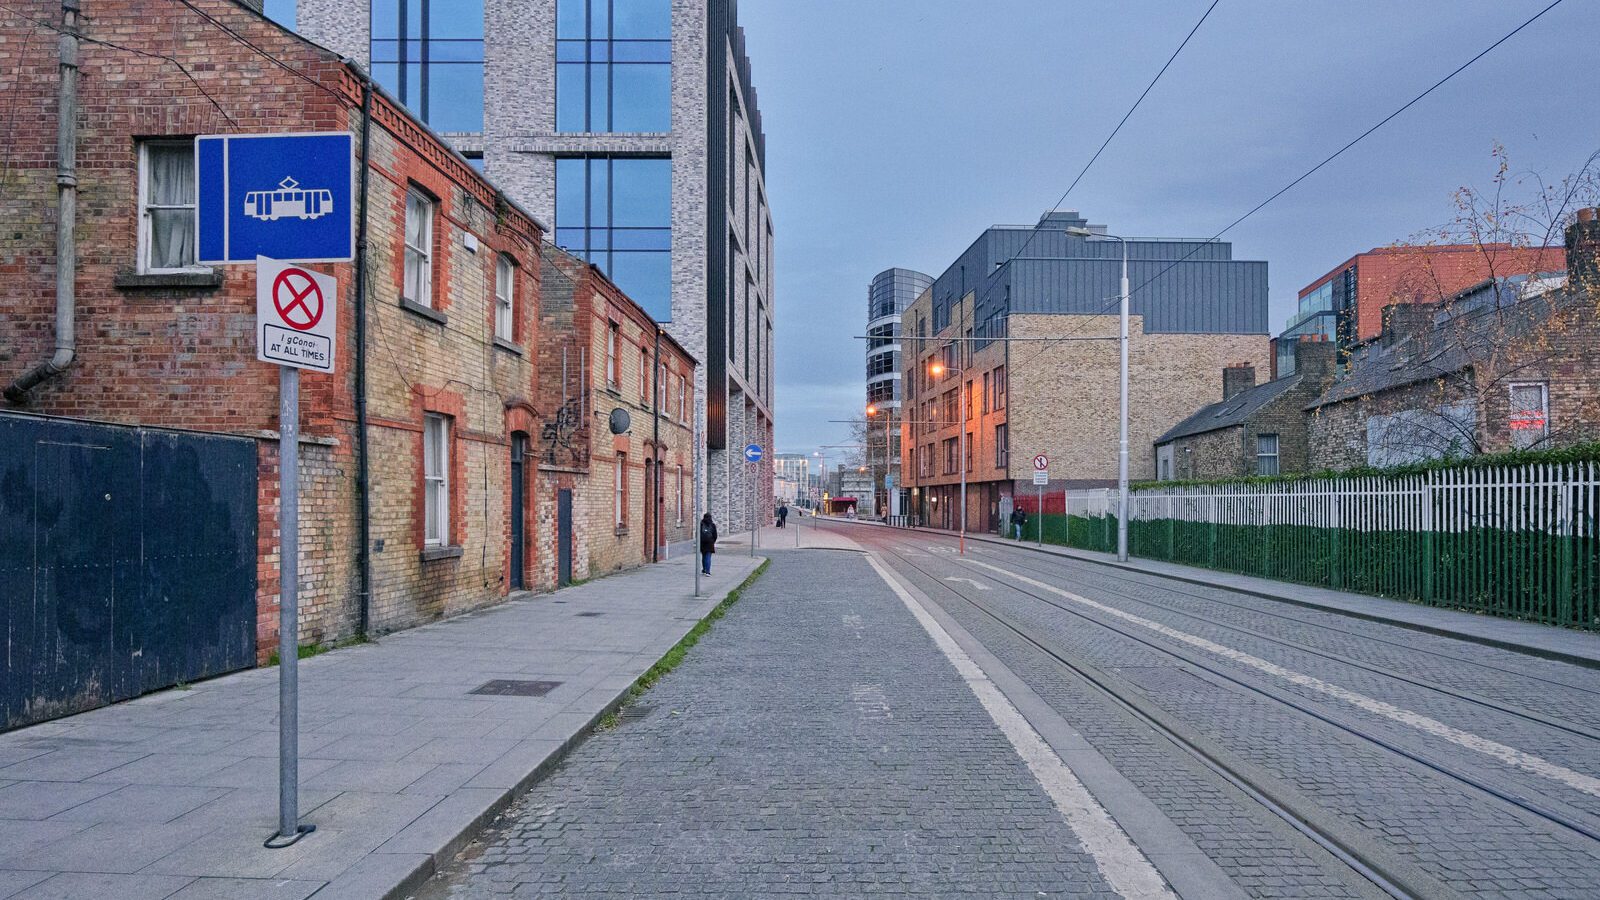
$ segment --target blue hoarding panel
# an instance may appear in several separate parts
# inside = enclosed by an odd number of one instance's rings
[[[208,264],[254,262],[257,256],[300,262],[343,262],[353,258],[353,139],[347,132],[328,133],[204,136],[197,138],[197,215],[200,262]]]

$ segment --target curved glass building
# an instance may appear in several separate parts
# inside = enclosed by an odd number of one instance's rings
[[[898,512],[890,496],[898,491],[891,490],[889,485],[897,486],[899,479],[893,477],[900,460],[898,419],[902,400],[901,378],[901,313],[933,284],[933,279],[924,273],[902,268],[890,268],[876,275],[869,283],[866,361],[866,402],[880,411],[868,424],[868,450],[874,476],[874,512],[880,516]],[[893,421],[885,432],[885,415]]]

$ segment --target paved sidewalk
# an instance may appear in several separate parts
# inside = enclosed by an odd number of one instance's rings
[[[688,558],[630,571],[551,594],[527,595],[493,608],[383,637],[376,642],[301,661],[301,812],[318,830],[289,849],[265,850],[261,843],[276,829],[277,669],[256,669],[0,735],[0,899],[115,897],[119,900],[218,898],[379,898],[421,882],[483,822],[547,769],[617,701],[635,680],[762,561],[720,553],[702,599],[694,599]],[[473,690],[492,680],[553,683],[544,696],[474,695]]]
[[[769,525],[761,528],[756,549],[758,556],[762,552],[801,549],[818,549],[841,550],[864,552],[863,548],[839,529],[815,526],[816,518],[808,517],[803,520],[790,519],[785,528],[781,529]],[[722,535],[718,541],[719,554],[749,554],[750,531],[746,530]]]
[[[1015,541],[993,535],[968,533],[967,540],[1050,554],[1214,588],[1229,590],[1300,606],[1393,625],[1587,667],[1600,669],[1600,634],[1473,613],[1462,610],[1424,606],[1416,603],[1133,557],[1126,563],[1118,562],[1112,554]],[[953,537],[953,533],[939,529],[917,528],[898,530],[925,532]],[[875,527],[890,527],[878,522],[864,522]],[[852,524],[833,519],[834,524]]]

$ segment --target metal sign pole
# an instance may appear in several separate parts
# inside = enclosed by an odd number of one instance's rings
[[[700,531],[702,519],[701,502],[702,475],[701,462],[703,455],[701,444],[699,411],[695,412],[693,443],[694,452],[693,467],[695,476],[693,487],[693,541],[695,548],[691,562],[691,566],[694,571],[694,597],[699,598],[702,592],[701,582],[704,559],[700,542]]]
[[[280,365],[279,460],[280,575],[279,678],[280,727],[279,832],[275,840],[293,842],[315,826],[300,826],[298,820],[298,649],[297,626],[298,560],[298,515],[299,369]]]

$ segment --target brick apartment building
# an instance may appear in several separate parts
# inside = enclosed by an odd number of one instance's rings
[[[1396,246],[1377,248],[1353,256],[1299,291],[1298,309],[1274,344],[1273,378],[1294,373],[1294,351],[1302,337],[1312,336],[1334,341],[1342,359],[1359,343],[1377,338],[1383,327],[1383,309],[1396,304],[1436,303],[1486,279],[1559,272],[1565,263],[1560,246],[1536,247],[1493,243]]]
[[[694,390],[696,361],[638,305],[623,294],[597,267],[556,248],[545,252],[539,327],[543,335],[538,348],[542,409],[556,410],[532,448],[537,461],[539,508],[538,585],[544,587],[592,577],[665,557],[669,546],[694,536]],[[620,434],[612,431],[615,410],[624,411],[628,423]]]
[[[0,728],[106,703],[260,662],[277,640],[277,367],[255,360],[255,265],[198,266],[193,208],[196,134],[348,132],[365,164],[366,215],[357,226],[367,245],[366,278],[357,279],[357,263],[309,264],[336,279],[338,290],[338,370],[303,373],[302,406],[300,611],[305,642],[387,632],[498,601],[510,590],[554,584],[558,495],[545,486],[568,475],[584,506],[600,479],[576,479],[577,472],[540,477],[536,491],[528,451],[561,419],[542,382],[545,342],[538,316],[545,229],[380,89],[370,88],[361,70],[264,18],[247,0],[194,0],[192,5],[95,0],[74,69],[44,28],[63,23],[61,5],[31,0],[0,10],[0,56],[10,61],[14,107],[5,190],[0,191],[0,267],[11,289],[0,321],[0,625],[14,637],[0,674]],[[58,159],[59,94],[76,94],[75,158]],[[640,312],[612,288],[608,306],[639,344]],[[75,210],[71,269],[57,250],[59,210]],[[657,450],[673,466],[684,440],[676,433]],[[689,372],[685,355],[664,341],[664,363]],[[40,367],[77,338],[64,371]],[[630,565],[643,550],[606,557],[606,565]]]
[[[994,531],[1016,497],[1033,499],[1031,458],[1040,453],[1050,457],[1050,490],[1113,485],[1117,474],[1118,414],[1118,361],[1116,299],[1122,247],[1073,212],[1044,216],[1036,226],[988,228],[902,315],[903,385],[902,465],[911,515],[937,527],[958,527],[961,472],[966,467],[969,530]],[[1212,373],[1219,360],[1241,361],[1264,370],[1268,363],[1266,263],[1234,260],[1230,243],[1129,238],[1127,245],[1132,293],[1130,335],[1130,448],[1143,448],[1200,406],[1221,399],[1221,387]],[[1152,454],[1132,449],[1129,474],[1137,480],[1156,477]],[[960,449],[963,430],[968,438],[964,461]],[[964,423],[960,391],[967,391]],[[1026,257],[1012,260],[1026,244]]]

